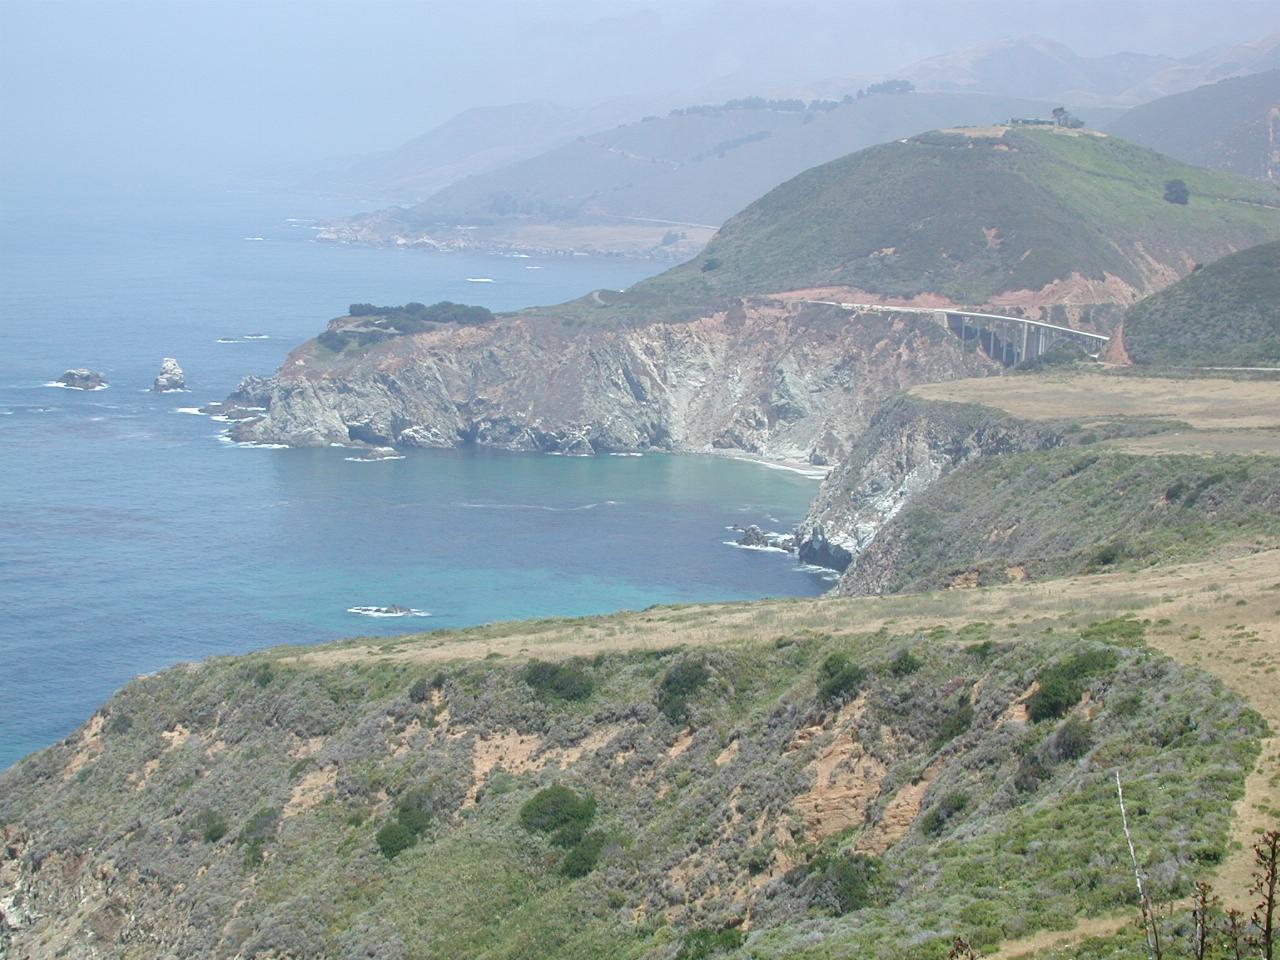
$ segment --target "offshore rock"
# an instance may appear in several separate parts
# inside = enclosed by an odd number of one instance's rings
[[[103,389],[108,385],[103,375],[85,368],[67,369],[57,380],[57,383],[69,388],[89,391]]]
[[[167,357],[163,359],[160,372],[153,382],[152,391],[157,393],[181,391],[186,389],[183,371],[176,359]]]

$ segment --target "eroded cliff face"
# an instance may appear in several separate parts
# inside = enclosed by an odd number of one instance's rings
[[[507,449],[575,454],[621,451],[734,451],[822,464],[838,462],[883,399],[913,384],[978,374],[995,368],[988,357],[969,351],[926,316],[857,315],[834,307],[761,299],[692,321],[595,328],[551,317],[519,316],[483,326],[443,328],[334,351],[320,337],[295,350],[273,379],[248,382],[230,403],[251,412],[232,429],[235,440],[306,445],[349,443],[407,447],[448,447],[470,442]]]
[[[914,498],[952,470],[979,457],[1050,448],[1064,440],[1061,424],[1024,422],[999,411],[974,405],[928,402],[905,396],[888,401],[876,414],[865,433],[855,442],[847,458],[829,474],[798,532],[798,554],[803,561],[844,571],[839,590],[843,593],[876,593],[879,580],[875,570],[861,568],[858,561],[882,530]]]

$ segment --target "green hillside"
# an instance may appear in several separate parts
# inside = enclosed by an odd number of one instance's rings
[[[1131,358],[1139,364],[1182,366],[1280,366],[1280,243],[1273,242],[1234,253],[1197,271],[1176,284],[1130,308],[1124,320],[1124,345]]]
[[[797,629],[764,604],[492,627],[356,646],[280,651],[180,667],[130,683],[79,733],[0,774],[0,817],[7,849],[27,865],[17,950],[38,942],[41,955],[208,957],[491,958],[849,957],[941,960],[957,933],[982,947],[1131,903],[1132,874],[1115,830],[1113,770],[1124,771],[1136,840],[1157,896],[1181,895],[1226,855],[1229,811],[1257,754],[1263,720],[1213,678],[1178,665],[1143,644],[1141,622],[1079,623],[1048,617],[997,627],[983,622],[918,630]],[[535,653],[602,638],[603,646],[558,664],[499,656],[414,662],[442,644],[503,642],[522,636]],[[680,642],[704,643],[755,610],[769,639],[683,649]],[[662,630],[665,649],[610,653],[607,639],[639,630]],[[831,601],[806,607],[819,619],[847,608]]]
[[[1280,237],[1280,188],[1186,165],[1124,141],[1095,134],[996,128],[992,131],[936,132],[877,146],[808,171],[777,188],[728,221],[699,258],[633,288],[625,302],[655,304],[676,296],[692,300],[828,285],[850,285],[885,297],[934,292],[961,303],[980,304],[1005,291],[1036,290],[1076,274],[1097,282],[1111,276],[1127,290],[1150,293],[1194,261],[1207,261],[1244,246]],[[1186,205],[1165,200],[1170,180],[1184,181],[1191,195]],[[1062,297],[1077,302],[1090,298],[1088,291],[1071,290]]]
[[[1191,164],[1274,182],[1280,179],[1280,162],[1276,158],[1277,111],[1280,107],[1280,68],[1248,76],[1232,78],[1147,103],[1132,110],[1106,127],[1109,132]]]

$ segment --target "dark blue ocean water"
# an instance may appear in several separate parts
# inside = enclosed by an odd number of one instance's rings
[[[581,459],[471,451],[421,452],[393,462],[352,463],[343,450],[244,449],[219,442],[220,424],[178,410],[223,397],[246,373],[270,373],[288,350],[354,301],[460,300],[501,308],[563,300],[598,287],[622,288],[654,269],[652,265],[589,258],[525,259],[339,247],[313,243],[307,219],[349,212],[350,203],[227,193],[182,195],[4,197],[0,234],[0,768],[70,732],[123,681],[178,661],[275,645],[554,614],[587,614],[667,602],[816,594],[827,585],[786,556],[725,547],[726,524],[756,522],[777,528],[798,521],[816,488],[812,479],[715,458],[658,456]],[[145,392],[163,356],[179,359],[192,392],[160,396]],[[110,389],[87,394],[43,385],[74,365],[104,372]],[[389,604],[427,610],[429,618],[374,619],[346,612],[353,606]]]

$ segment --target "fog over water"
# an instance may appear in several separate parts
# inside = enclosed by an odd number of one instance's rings
[[[1124,50],[1180,56],[1215,45],[1244,42],[1280,29],[1280,6],[1268,0],[1133,0],[844,2],[840,0],[641,0],[457,3],[154,0],[40,2],[10,0],[0,13],[0,108],[5,146],[0,161],[3,177],[54,189],[69,179],[144,185],[158,178],[185,181],[389,148],[471,106],[544,98],[579,106],[614,100],[633,105],[635,114],[701,100],[802,90],[811,83],[849,78],[851,88],[921,58],[1010,35],[1036,35],[1062,42],[1084,55],[1099,55]]]

